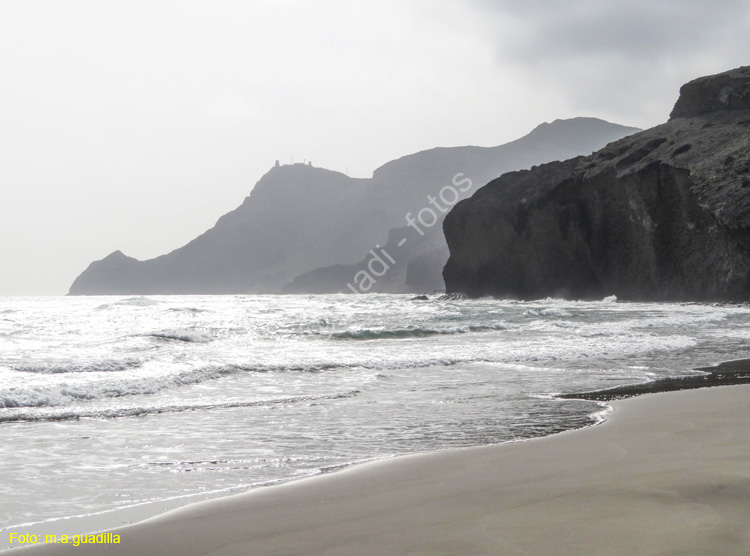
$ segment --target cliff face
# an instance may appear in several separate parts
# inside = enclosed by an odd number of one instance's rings
[[[728,110],[750,110],[750,67],[742,67],[734,70],[711,76],[696,79],[682,86],[679,97],[669,119],[688,117],[696,117],[714,112]]]
[[[192,294],[278,292],[291,281],[288,291],[303,293],[350,291],[347,286],[361,269],[368,267],[371,250],[379,243],[384,245],[390,231],[405,226],[405,214],[427,207],[427,195],[435,195],[461,171],[479,186],[506,171],[589,152],[637,130],[591,118],[578,118],[541,125],[522,139],[496,147],[464,147],[432,149],[400,158],[377,169],[371,179],[353,179],[340,173],[301,164],[285,165],[270,170],[258,183],[240,207],[219,219],[214,227],[181,248],[152,260],[139,261],[117,252],[90,265],[72,284],[70,294]],[[447,249],[437,224],[434,234],[411,238],[406,248],[391,246],[396,264],[367,291],[428,291],[442,286],[441,268],[447,259]]]
[[[601,298],[613,294],[625,300],[750,300],[750,68],[741,68],[723,74],[699,79],[684,86],[669,122],[611,144],[590,156],[550,164],[503,175],[454,207],[443,224],[451,256],[443,272],[447,290],[476,296]]]

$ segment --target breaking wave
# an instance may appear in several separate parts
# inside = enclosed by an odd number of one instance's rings
[[[148,307],[157,305],[161,302],[141,296],[126,299],[115,303],[115,305],[128,306],[133,306]]]
[[[422,338],[430,336],[450,333],[451,332],[437,330],[416,328],[417,329],[375,330],[371,329],[353,330],[349,331],[337,332],[330,334],[331,338],[341,340],[366,340],[389,339],[418,338]]]
[[[25,388],[14,387],[0,391],[0,408],[39,407],[55,407],[69,405],[76,402],[129,396],[154,394],[164,390],[201,383],[237,371],[231,367],[221,367],[185,371],[180,373],[144,378],[112,380],[69,385],[63,384]]]
[[[95,362],[81,363],[46,362],[28,365],[11,366],[13,370],[26,373],[46,374],[80,373],[103,372],[113,372],[130,370],[142,367],[142,362],[135,359],[129,359],[125,360],[104,360]]]
[[[370,329],[350,330],[328,334],[332,339],[343,340],[370,340],[393,339],[423,338],[433,336],[463,334],[474,332],[502,331],[511,328],[508,324],[501,323],[490,325],[476,325],[446,329],[415,328],[386,330],[388,329]]]
[[[157,414],[251,407],[281,405],[328,400],[335,400],[356,397],[359,393],[358,389],[345,392],[323,395],[298,396],[263,400],[243,401],[231,401],[220,403],[212,403],[180,404],[157,406],[143,406],[108,409],[92,409],[82,408],[53,410],[42,413],[35,413],[19,411],[0,414],[0,422],[62,421],[87,418],[104,419],[113,419]]]
[[[190,343],[210,343],[214,338],[205,332],[197,330],[184,330],[178,329],[176,330],[168,330],[147,334],[147,336],[164,340],[172,340]]]

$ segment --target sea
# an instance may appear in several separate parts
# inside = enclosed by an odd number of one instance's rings
[[[556,396],[697,373],[696,368],[750,356],[750,307],[729,305],[630,303],[611,297],[591,303],[550,299],[528,302],[433,295],[425,300],[404,294],[299,296],[247,295],[204,296],[0,297],[0,533],[0,548],[8,547],[8,531],[63,527],[99,517],[109,526],[129,522],[127,510],[166,508],[333,471],[358,463],[402,455],[524,440],[599,423],[609,410],[605,404]]]

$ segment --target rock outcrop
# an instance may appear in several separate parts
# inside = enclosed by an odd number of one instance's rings
[[[685,84],[668,123],[615,142],[588,157],[580,157],[503,175],[454,207],[443,224],[451,256],[444,270],[447,291],[479,296],[487,295],[530,299],[550,296],[588,299],[611,295],[632,300],[750,300],[750,68],[746,67]]]
[[[696,117],[714,112],[726,110],[750,110],[750,65],[712,76],[699,78],[681,86],[679,97],[669,118]]]
[[[587,153],[637,130],[591,118],[578,118],[543,124],[521,139],[498,147],[464,147],[432,149],[400,158],[377,169],[371,179],[353,179],[343,174],[302,164],[282,165],[271,169],[258,183],[240,207],[219,219],[214,227],[181,248],[151,260],[139,261],[117,252],[91,264],[72,284],[70,294],[191,294],[276,293],[292,282],[286,291],[305,293],[351,291],[347,287],[363,264],[368,266],[371,248],[386,242],[390,231],[404,226],[407,212],[416,213],[427,205],[427,195],[436,195],[459,171],[472,179],[477,187],[509,170]],[[436,283],[442,288],[441,270],[448,252],[438,225],[434,227],[438,233],[411,239],[407,249],[393,250],[396,263],[369,291],[432,291]]]

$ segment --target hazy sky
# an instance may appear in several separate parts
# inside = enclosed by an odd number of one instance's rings
[[[367,178],[377,166],[405,154],[437,146],[501,144],[522,136],[543,121],[578,116],[595,116],[626,125],[649,127],[667,120],[681,84],[693,78],[750,63],[750,0],[574,1],[538,0],[381,0],[377,2],[278,0],[145,1],[129,0],[0,0],[0,295],[63,294],[85,266],[117,249],[142,260],[173,250],[212,226],[219,216],[237,207],[275,160],[312,160],[315,165]]]

